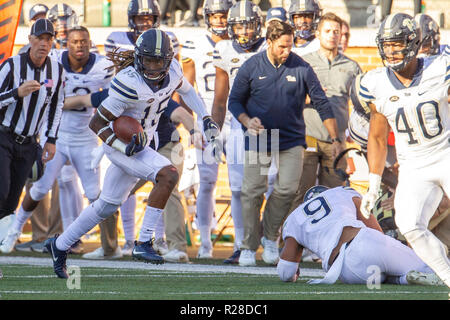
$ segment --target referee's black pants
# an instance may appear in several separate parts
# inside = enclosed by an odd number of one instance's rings
[[[30,142],[21,144],[17,143],[13,134],[0,131],[0,219],[8,215],[13,214],[17,207],[24,187],[27,179],[30,173],[38,151],[38,145],[35,139],[31,139]]]

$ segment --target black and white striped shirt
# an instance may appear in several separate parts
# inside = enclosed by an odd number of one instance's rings
[[[55,143],[64,101],[64,78],[62,65],[55,60],[47,57],[41,68],[37,68],[30,59],[29,51],[24,53],[11,57],[4,62],[0,67],[0,124],[13,130],[16,134],[26,136],[33,136],[38,134],[43,123],[46,123],[46,128],[43,132],[49,142]],[[40,90],[34,92],[22,98],[18,97],[18,88],[24,81],[35,80],[42,84]]]

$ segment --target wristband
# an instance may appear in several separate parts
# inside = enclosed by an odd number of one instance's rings
[[[379,191],[381,183],[381,176],[377,174],[371,173],[369,173],[369,192],[373,192],[376,193]]]
[[[111,145],[111,147],[123,153],[124,154],[126,154],[126,149],[127,145],[123,142],[117,138],[118,139],[115,139]]]

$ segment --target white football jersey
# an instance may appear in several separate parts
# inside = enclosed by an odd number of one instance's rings
[[[108,71],[104,69],[111,66],[111,62],[104,56],[92,53],[90,53],[89,60],[81,72],[74,72],[69,65],[68,52],[65,51],[60,54],[60,62],[63,66],[65,70],[65,86],[64,91],[66,97],[78,95],[84,95],[104,89],[108,88],[113,75],[113,71]],[[75,110],[63,110],[58,135],[58,142],[66,144],[79,146],[94,140],[97,141],[97,137],[93,131],[89,128],[89,123],[94,113],[95,109],[91,107],[82,107]]]
[[[257,53],[258,53],[267,49],[267,44],[265,38],[260,38],[253,48],[253,51],[249,52],[244,51],[241,47],[232,40],[223,40],[216,44],[216,48],[214,51],[214,66],[226,71],[229,77],[229,86],[231,91],[233,83],[239,69],[245,61]]]
[[[206,106],[208,112],[211,113],[214,96],[215,82],[215,68],[213,62],[214,51],[216,44],[209,35],[204,35],[198,38],[194,38],[185,42],[182,47],[182,59],[191,59],[195,64],[195,79],[199,96],[202,98]]]
[[[369,71],[362,79],[360,84],[359,93],[363,100],[374,103],[377,111],[386,117],[395,135],[395,143],[399,165],[408,164],[408,166],[416,168],[426,166],[441,158],[445,154],[450,153],[450,114],[448,104],[448,91],[450,83],[450,57],[446,55],[439,55],[432,59],[419,59],[420,68],[409,87],[404,87],[391,70],[385,67]]]
[[[296,208],[288,217],[285,221],[283,227],[283,240],[289,237],[294,238],[299,244],[315,253],[322,259],[322,265],[323,269],[328,270],[328,263],[329,257],[332,251],[337,245],[343,229],[346,226],[351,226],[359,228],[365,227],[364,223],[357,219],[356,208],[352,198],[357,197],[361,198],[361,195],[353,189],[348,187],[338,187],[327,190]]]
[[[319,39],[315,38],[313,40],[306,43],[298,47],[295,46],[295,44],[293,45],[292,52],[296,53],[297,55],[302,56],[310,53],[319,50],[320,46],[320,42]]]
[[[148,85],[137,71],[131,66],[119,71],[111,82],[108,99],[107,97],[101,104],[116,117],[123,115],[129,116],[139,121],[146,132],[150,142],[153,137],[157,127],[161,115],[164,111],[174,91],[180,84],[183,79],[183,75],[181,67],[177,60],[173,59],[171,63],[168,75],[164,79],[161,88],[154,92]]]
[[[114,31],[108,37],[105,44],[105,50],[107,53],[112,51],[116,48],[119,48],[119,52],[120,51],[134,50],[135,47],[134,32]],[[163,31],[168,35],[171,40],[172,45],[174,52],[175,57],[179,52],[179,45],[178,40],[174,33],[169,31]]]

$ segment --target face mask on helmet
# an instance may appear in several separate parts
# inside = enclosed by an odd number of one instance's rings
[[[134,28],[133,28],[136,35],[138,36],[144,32],[151,28],[156,28],[155,22],[159,20],[157,15],[145,14],[141,14],[143,15],[136,15],[132,17],[134,24]]]
[[[299,13],[291,14],[291,23],[295,29],[295,37],[302,39],[307,40],[314,36],[314,32],[316,28],[316,16],[314,12],[303,13]]]
[[[231,23],[231,33],[232,37],[242,48],[246,49],[250,49],[256,42],[259,38],[258,23],[254,21],[250,21],[252,22]]]
[[[412,18],[405,14],[400,14],[389,15],[383,22],[376,37],[376,41],[380,56],[383,62],[386,66],[394,71],[398,72],[404,69],[408,64],[412,60],[416,57],[420,46],[420,31]]]
[[[64,16],[58,17],[54,23],[55,30],[56,34],[55,36],[56,42],[60,45],[65,48],[67,45],[67,35],[69,30],[74,28],[74,27],[78,26],[78,21],[76,16],[74,15],[70,15],[72,16]]]
[[[221,37],[227,34],[227,12],[223,11],[224,12],[215,12],[207,14],[207,18],[205,21],[207,25],[209,31],[216,35]]]

